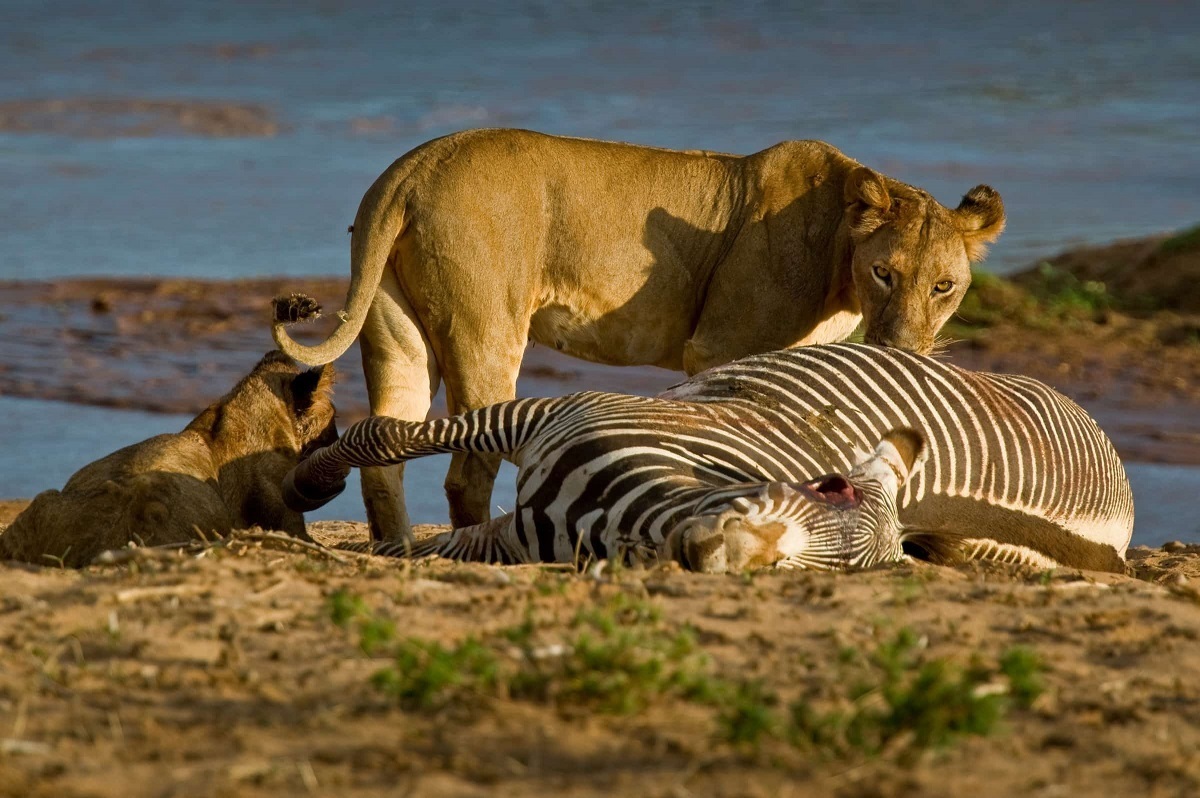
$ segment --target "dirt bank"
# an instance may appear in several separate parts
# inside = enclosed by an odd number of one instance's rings
[[[543,567],[493,568],[440,563],[404,570],[394,561],[345,555],[341,560],[249,543],[69,573],[0,565],[0,638],[7,652],[0,683],[0,796],[395,795],[899,795],[1188,795],[1200,790],[1200,600],[1186,575],[1200,576],[1198,550],[1133,552],[1158,582],[1074,572],[900,566],[856,574],[766,573],[745,578],[688,576],[673,570],[577,574]],[[327,541],[365,534],[362,525],[317,524],[312,532]],[[931,731],[895,732],[897,712]],[[587,655],[587,671],[571,670]]]
[[[260,105],[209,100],[176,100],[118,97],[64,97],[0,102],[0,132],[12,134],[50,134],[86,138],[114,138],[164,136],[200,136],[214,138],[245,137],[270,137],[279,133],[279,126],[270,110]]]
[[[650,571],[422,564],[313,551],[245,537],[204,551],[122,555],[120,563],[74,571],[0,565],[0,796],[443,795],[847,796],[1196,795],[1200,787],[1200,545],[1130,549],[1127,576],[1005,568],[902,565],[851,574],[781,572],[707,578],[668,568]],[[270,344],[265,313],[270,296],[288,289],[314,293],[331,309],[342,306],[342,280],[221,282],[125,280],[0,284],[7,305],[0,314],[0,393],[157,410],[193,411],[239,377]],[[1073,395],[1101,420],[1126,456],[1200,462],[1200,352],[1184,312],[1118,303],[1098,280],[1055,266],[1009,281],[981,278],[957,320],[948,357],[962,365],[1033,374]],[[530,395],[596,387],[652,394],[679,377],[657,369],[600,369],[537,347],[527,357],[520,390]],[[363,388],[354,355],[346,358],[338,398],[345,417],[363,414]],[[313,523],[314,537],[330,543],[366,537],[363,524]],[[0,526],[25,503],[0,502]]]

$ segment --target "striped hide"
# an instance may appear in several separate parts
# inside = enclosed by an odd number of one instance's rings
[[[1029,378],[971,372],[900,350],[845,344],[807,347],[754,356],[700,374],[654,398],[595,393],[507,402],[448,419],[417,423],[375,416],[351,427],[341,440],[297,466],[284,489],[291,503],[307,508],[335,494],[349,467],[396,463],[435,451],[500,452],[519,466],[517,506],[512,514],[411,546],[407,542],[370,544],[381,553],[433,554],[489,561],[567,561],[625,553],[675,558],[702,570],[753,566],[772,561],[807,567],[844,567],[900,558],[902,540],[917,554],[955,551],[968,557],[1051,566],[1056,564],[1120,571],[1133,523],[1132,497],[1122,466],[1107,438],[1077,404]],[[856,498],[854,530],[835,546],[782,519],[784,501],[752,525],[731,504],[715,514],[707,511],[719,491],[746,491],[741,501],[783,490],[812,501],[824,474],[840,475]],[[868,491],[868,471],[879,485],[892,473],[897,531],[878,492]],[[699,541],[713,541],[713,529],[729,533],[706,554]],[[788,542],[783,547],[752,543],[764,535]],[[729,555],[740,543],[749,541],[750,554]],[[825,501],[821,512],[846,512]]]
[[[805,439],[801,469],[836,470],[852,459],[853,451],[881,431],[903,424],[923,432],[928,441],[926,462],[905,486],[900,498],[900,520],[908,535],[959,536],[967,556],[1048,567],[1057,564],[1120,572],[1133,527],[1133,496],[1120,459],[1108,438],[1081,407],[1041,382],[1022,376],[971,372],[928,357],[865,345],[840,344],[787,350],[748,357],[702,373],[664,392],[661,397],[767,413],[797,427]]]

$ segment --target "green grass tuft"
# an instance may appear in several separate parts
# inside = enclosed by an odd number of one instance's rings
[[[1200,224],[1173,236],[1163,241],[1158,250],[1164,254],[1177,254],[1194,250],[1200,248]]]
[[[779,698],[760,681],[746,681],[735,685],[714,702],[718,708],[718,736],[735,745],[756,746],[765,738],[779,734],[784,731],[784,726],[775,709]]]
[[[911,629],[903,628],[865,657],[841,656],[844,664],[866,661],[866,670],[852,681],[835,709],[820,711],[804,700],[791,704],[789,734],[793,743],[826,755],[847,756],[852,754],[875,756],[894,751],[901,759],[923,750],[944,748],[964,736],[985,736],[994,732],[1012,704],[1026,709],[1041,692],[1039,659],[1026,649],[1011,649],[1002,655],[995,669],[976,661],[965,668],[942,658],[925,659],[921,654],[922,642]]]
[[[358,630],[360,648],[369,655],[386,654],[387,664],[372,675],[371,683],[409,712],[434,712],[450,707],[476,709],[500,697],[564,708],[628,716],[658,702],[685,702],[711,708],[716,739],[741,751],[754,752],[766,743],[791,745],[827,759],[894,756],[902,762],[925,750],[947,747],[964,736],[992,734],[1011,708],[1029,708],[1042,691],[1040,659],[1031,651],[1020,647],[1006,650],[992,666],[978,659],[966,665],[924,655],[925,641],[909,628],[902,628],[867,652],[845,646],[838,652],[838,685],[820,706],[802,697],[783,708],[779,695],[764,681],[747,677],[725,678],[714,673],[714,665],[689,627],[671,628],[654,604],[622,594],[576,613],[566,634],[549,634],[530,611],[522,623],[452,645],[413,638],[395,640],[393,622],[370,611],[359,598],[340,590],[329,598],[330,618],[341,627]]]
[[[399,642],[392,653],[393,663],[372,675],[372,684],[407,709],[430,710],[480,697],[495,695],[501,679],[501,665],[495,652],[475,639],[469,638],[455,646],[448,648],[438,643],[410,638]]]

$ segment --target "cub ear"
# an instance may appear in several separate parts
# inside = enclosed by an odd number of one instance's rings
[[[332,399],[335,371],[332,365],[328,364],[301,372],[293,378],[291,386],[292,400],[298,429],[302,442],[307,443],[321,435],[334,418],[335,410]]]
[[[981,261],[986,254],[988,244],[996,240],[1003,231],[1006,223],[1006,216],[1002,200],[998,192],[986,185],[979,185],[968,191],[954,212],[958,227],[962,234],[968,257],[971,262]]]
[[[867,167],[858,166],[849,173],[844,184],[844,199],[846,204],[851,233],[856,241],[863,239],[880,227],[886,220],[893,203],[883,177]]]

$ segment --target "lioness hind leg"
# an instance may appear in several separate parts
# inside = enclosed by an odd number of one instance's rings
[[[364,324],[360,342],[371,413],[413,421],[424,421],[439,383],[439,372],[429,343],[390,268],[383,279]],[[372,540],[412,540],[411,525],[405,505],[403,485],[403,465],[361,468],[361,488]]]
[[[468,343],[458,339],[448,345],[443,375],[446,383],[447,399],[451,414],[457,414],[515,398],[517,378],[526,340],[525,334],[513,335],[507,341],[493,330],[489,337]],[[490,502],[493,485],[502,458],[498,455],[471,453],[455,453],[452,458],[445,484],[452,525],[457,528],[481,524],[490,518]]]

